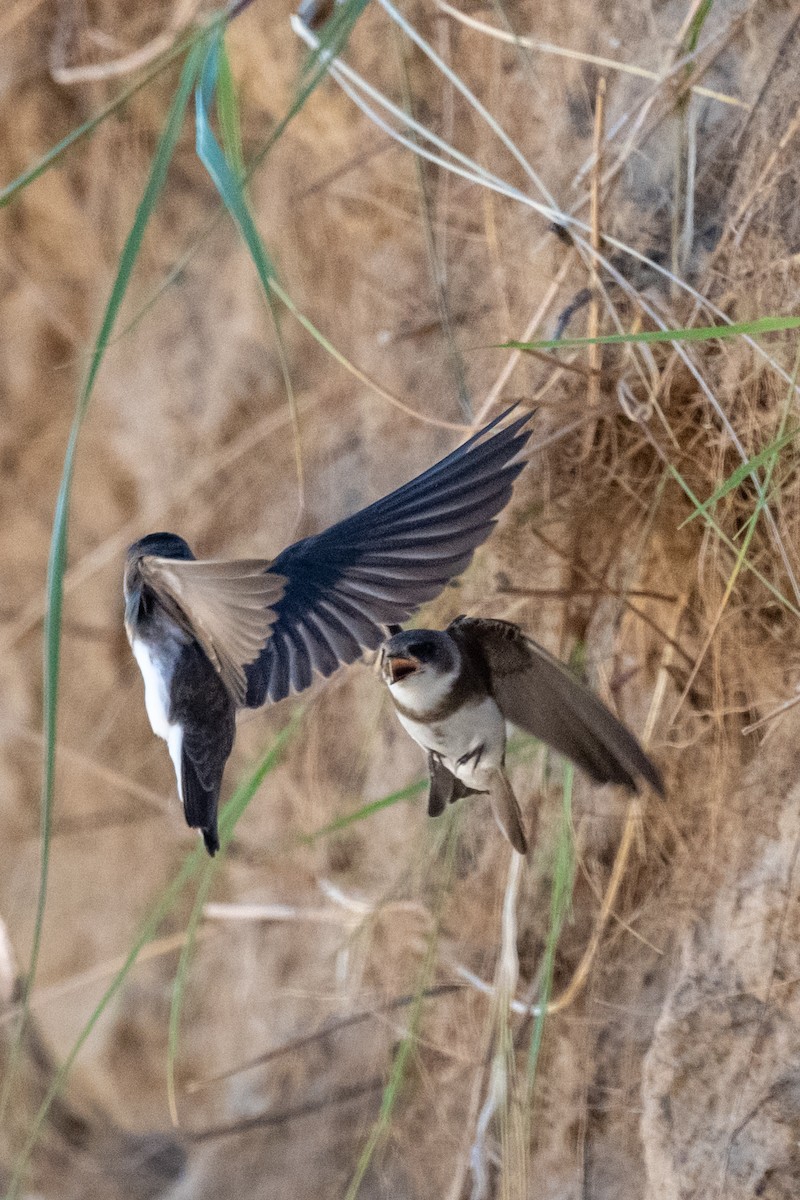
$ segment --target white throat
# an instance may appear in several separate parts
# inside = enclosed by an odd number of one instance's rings
[[[459,674],[458,665],[446,672],[432,671],[430,667],[423,665],[416,671],[393,683],[389,683],[390,692],[402,707],[414,713],[423,714],[438,706],[449,694]]]

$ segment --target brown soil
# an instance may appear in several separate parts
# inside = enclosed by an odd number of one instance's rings
[[[35,1149],[26,1185],[44,1197],[345,1197],[414,1006],[390,1004],[421,987],[459,984],[425,999],[400,1094],[358,1196],[596,1200],[783,1199],[800,1195],[799,718],[795,709],[744,736],[743,729],[795,694],[800,657],[797,450],[783,450],[741,571],[735,557],[757,496],[748,478],[715,509],[727,543],[697,520],[667,463],[704,499],[742,460],[774,439],[783,419],[796,348],[785,334],[760,339],[770,362],[741,339],[691,345],[689,366],[669,347],[604,349],[599,387],[589,385],[587,351],[560,356],[579,372],[524,356],[506,376],[506,338],[549,335],[592,279],[587,264],[538,212],[412,159],[326,82],[277,144],[249,187],[258,225],[294,302],[362,372],[419,414],[414,418],[342,368],[287,314],[280,325],[300,415],[296,446],[273,329],[249,257],[225,219],[199,238],[219,210],[188,120],[81,435],[70,518],[53,844],[41,961],[9,1118],[0,1132],[0,1177],[12,1169],[47,1086],[108,985],[143,920],[195,844],[179,813],[168,754],[150,730],[121,619],[121,565],[127,543],[153,528],[179,530],[201,555],[268,555],[389,490],[457,444],[455,425],[516,398],[538,406],[535,453],[497,530],[466,575],[424,614],[434,626],[464,611],[514,619],[565,659],[580,645],[591,682],[648,743],[669,784],[666,804],[647,797],[632,819],[626,798],[576,777],[574,901],[556,953],[552,996],[571,999],[547,1020],[531,1103],[523,1085],[531,1020],[515,1010],[508,1018],[517,1051],[498,1056],[499,1008],[466,975],[500,991],[499,970],[517,968],[516,998],[536,1000],[547,934],[560,803],[558,766],[528,755],[514,777],[538,823],[537,843],[516,884],[507,848],[483,804],[462,805],[452,843],[414,797],[306,846],[297,838],[420,777],[421,757],[388,712],[375,674],[358,664],[308,694],[299,731],[242,818],[211,897],[239,908],[202,923],[186,991],[177,1069],[179,1128],[170,1127],[166,1061],[171,988],[194,893],[190,885],[84,1047]],[[735,320],[798,311],[798,9],[795,3],[717,0],[701,31],[697,84],[742,102],[683,92],[683,66],[664,83],[497,41],[417,2],[403,9],[506,129],[561,208],[587,218],[597,78],[607,75],[602,232],[671,267]],[[22,969],[31,951],[39,873],[43,598],[53,511],[75,399],[178,75],[174,70],[143,90],[0,212],[0,814],[0,914]],[[131,77],[66,80],[62,68],[126,56],[168,27],[173,5],[10,0],[0,17],[0,160],[9,179],[112,98]],[[664,75],[678,60],[688,3],[514,3],[465,9],[490,25]],[[543,199],[494,133],[372,4],[359,24],[347,59],[402,105],[405,66],[416,116],[515,187]],[[252,157],[290,102],[304,53],[288,24],[289,5],[256,1],[231,27],[227,44],[242,106],[245,156]],[[716,319],[652,268],[611,246],[596,302],[601,331],[653,326],[649,310],[676,326]],[[229,794],[296,709],[291,701],[243,722],[225,782]],[[1,955],[6,1053],[18,984],[9,955]],[[503,901],[516,887],[516,932],[502,956]],[[281,1054],[197,1091],[187,1086],[282,1048]],[[190,246],[195,252],[144,316],[141,308]],[[585,335],[593,314],[584,303],[566,331]],[[281,906],[271,919],[249,920],[241,905]],[[366,1011],[370,1017],[337,1030],[330,1023]]]

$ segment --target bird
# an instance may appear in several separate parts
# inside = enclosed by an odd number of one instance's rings
[[[496,823],[517,852],[527,854],[529,842],[521,809],[505,769],[506,721],[529,733],[568,758],[597,782],[621,784],[635,793],[642,778],[661,796],[665,795],[662,775],[633,735],[571,671],[511,621],[461,615],[443,630],[413,629],[397,632],[381,645],[378,665],[401,725],[426,753],[429,778],[428,815],[439,816],[450,803],[473,794],[488,793]]]
[[[144,682],[146,711],[153,732],[166,741],[187,823],[199,830],[212,857],[219,848],[217,811],[224,769],[234,743],[237,711],[276,702],[310,686],[316,674],[325,677],[377,647],[422,604],[431,599],[468,566],[475,550],[489,535],[525,463],[520,454],[530,437],[529,410],[503,424],[518,406],[512,405],[442,460],[388,495],[319,533],[293,543],[272,559],[198,560],[184,538],[169,532],[149,533],[127,550],[123,582],[125,630]]]

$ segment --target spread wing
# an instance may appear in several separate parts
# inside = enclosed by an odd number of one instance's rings
[[[597,781],[619,783],[636,792],[638,776],[646,779],[660,795],[665,793],[660,773],[634,737],[596,696],[563,665],[512,623],[485,619],[460,617],[447,630],[455,639],[486,662],[495,699],[507,720],[543,741],[582,768]]]
[[[527,413],[490,437],[485,436],[512,410],[507,410],[449,456],[396,491],[322,533],[291,545],[274,560],[272,569],[287,579],[286,589],[276,605],[277,615],[270,638],[256,662],[246,668],[248,707],[276,701],[310,686],[315,671],[327,677],[341,664],[352,662],[385,639],[387,625],[403,622],[418,606],[436,596],[449,580],[466,569],[477,546],[487,538],[496,518],[511,496],[512,484],[525,463],[515,460],[530,435],[524,428],[532,415]]]
[[[268,560],[202,561],[145,556],[138,562],[142,580],[153,589],[162,605],[176,623],[199,642],[237,704],[243,705],[247,687],[244,667],[255,660],[266,644],[277,615],[276,607],[287,581],[270,570],[272,565]]]

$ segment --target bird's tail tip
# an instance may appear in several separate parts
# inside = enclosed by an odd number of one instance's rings
[[[201,829],[203,841],[209,856],[214,857],[220,848],[220,844],[216,822],[211,826]]]
[[[514,849],[523,856],[527,856],[529,841],[519,803],[505,771],[501,768],[493,773],[490,789],[490,800],[493,813],[497,824]]]

